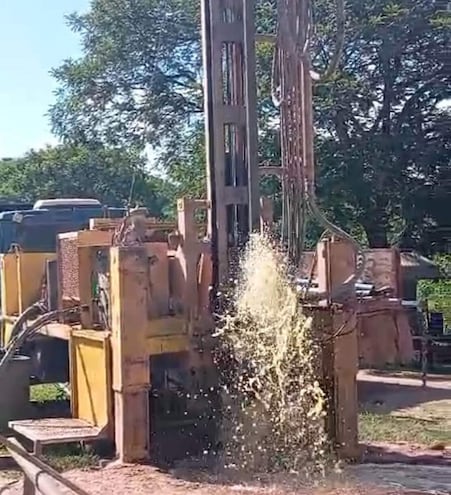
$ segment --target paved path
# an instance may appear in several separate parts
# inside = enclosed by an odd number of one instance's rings
[[[398,464],[380,465],[367,464],[348,468],[349,471],[360,483],[378,486],[379,488],[413,490],[438,495],[449,495],[451,492],[451,467],[423,466],[414,466]]]
[[[421,373],[396,373],[374,372],[366,370],[360,370],[357,377],[359,382],[366,382],[382,384],[415,387],[422,387]],[[431,375],[427,377],[426,388],[449,390],[451,391],[451,376],[443,375]]]

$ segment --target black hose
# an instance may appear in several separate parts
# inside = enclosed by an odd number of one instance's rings
[[[44,326],[52,322],[58,321],[60,315],[71,313],[78,312],[80,308],[73,308],[63,311],[54,311],[46,313],[40,316],[28,326],[15,335],[15,337],[11,339],[0,361],[0,381],[2,377],[2,374],[6,368],[8,363],[13,357],[15,353],[24,343],[28,339],[36,334]]]
[[[21,331],[23,325],[29,320],[45,312],[46,308],[43,302],[39,301],[25,309],[19,316],[15,322],[11,331],[10,341]]]

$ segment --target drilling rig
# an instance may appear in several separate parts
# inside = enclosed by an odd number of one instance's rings
[[[209,236],[212,248],[212,285],[215,290],[225,282],[235,264],[237,252],[252,232],[271,227],[273,220],[271,202],[260,194],[260,178],[264,175],[274,175],[280,179],[283,199],[280,240],[296,272],[303,256],[307,216],[311,215],[325,230],[318,245],[316,257],[319,290],[313,295],[307,285],[302,306],[323,321],[334,343],[324,350],[323,363],[325,374],[323,382],[329,399],[329,431],[331,438],[345,456],[354,457],[357,451],[356,378],[358,363],[356,328],[355,287],[364,267],[364,255],[358,243],[349,235],[326,218],[318,205],[315,191],[314,134],[312,93],[313,77],[328,80],[337,69],[344,41],[344,0],[336,1],[336,44],[329,66],[321,77],[313,73],[310,57],[310,39],[312,31],[312,1],[280,0],[276,2],[277,27],[270,39],[274,46],[272,77],[272,99],[280,114],[281,163],[277,166],[264,166],[258,163],[257,101],[256,80],[256,43],[261,39],[267,42],[268,36],[256,36],[255,0],[202,0],[202,19],[207,166],[209,209]]]
[[[335,336],[323,353],[323,377],[329,400],[329,433],[345,457],[357,455],[357,417],[356,376],[358,363],[354,297],[360,262],[356,264],[360,250],[352,238],[325,218],[316,202],[314,181],[312,83],[309,43],[311,28],[310,0],[281,0],[277,2],[278,31],[271,36],[274,44],[273,99],[280,112],[282,163],[271,168],[258,164],[255,0],[202,0],[202,23],[207,179],[208,195],[206,200],[179,199],[177,223],[169,224],[143,216],[138,220],[92,219],[89,230],[58,235],[54,270],[32,265],[36,276],[46,276],[44,296],[29,314],[12,316],[2,338],[6,351],[0,366],[4,366],[26,339],[59,339],[67,344],[72,418],[10,421],[10,429],[33,441],[37,454],[45,444],[109,439],[115,443],[118,459],[128,462],[147,458],[162,431],[173,430],[190,438],[199,437],[202,425],[208,438],[213,415],[197,409],[208,403],[211,410],[221,406],[215,391],[215,373],[210,346],[218,293],[233,271],[238,253],[254,231],[271,227],[273,216],[270,202],[260,196],[260,176],[272,174],[280,178],[283,191],[282,241],[294,265],[301,261],[306,220],[308,212],[321,222],[329,233],[321,238],[317,251],[318,288],[313,297],[307,286],[304,307],[325,322],[329,333]],[[4,255],[2,275],[2,307],[24,299],[17,278],[23,279],[26,253],[22,253],[21,264]],[[120,234],[138,224],[142,227],[131,244]],[[334,58],[324,77],[328,77],[336,65],[343,38],[339,34]],[[339,32],[343,24],[343,0],[337,0]],[[208,224],[198,225],[196,211],[205,210]],[[201,395],[206,401],[190,400]]]

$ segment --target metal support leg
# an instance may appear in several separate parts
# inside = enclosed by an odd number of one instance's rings
[[[332,312],[329,319],[330,327],[323,337],[330,341],[324,353],[325,366],[332,381],[331,391],[332,398],[329,413],[332,417],[329,422],[331,436],[336,444],[337,450],[341,457],[347,459],[354,459],[358,457],[358,412],[357,383],[358,361],[358,344],[356,310],[351,298],[346,308],[339,312]],[[343,283],[355,269],[355,253],[352,246],[348,243],[338,239],[322,241],[318,246],[318,276],[319,290],[330,293],[337,286]]]
[[[147,458],[149,454],[149,439],[150,435],[149,414],[150,364],[146,348],[146,337],[148,326],[149,282],[148,259],[146,249],[141,247],[132,248],[112,247],[111,252],[111,294],[113,381],[116,449],[119,460],[124,463],[139,461]]]

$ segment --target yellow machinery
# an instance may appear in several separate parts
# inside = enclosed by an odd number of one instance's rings
[[[17,316],[42,297],[43,283],[45,278],[46,262],[57,258],[55,253],[25,253],[19,250],[15,251],[1,255],[1,310],[4,322],[1,335],[0,343],[6,343],[9,341],[11,329]]]
[[[178,204],[178,230],[167,236],[175,226],[156,222],[152,219],[140,219],[146,224],[144,238],[135,246],[130,246],[127,237],[116,243],[115,236],[127,222],[93,218],[90,231],[59,234],[57,246],[57,279],[47,279],[47,288],[56,292],[59,320],[41,327],[38,337],[64,340],[68,344],[72,419],[46,419],[34,421],[12,421],[11,428],[33,441],[37,452],[44,444],[105,439],[115,440],[118,451],[126,459],[148,458],[151,437],[170,428],[156,411],[151,411],[150,406],[166,409],[170,407],[164,397],[149,402],[152,382],[159,386],[152,388],[155,393],[169,393],[169,401],[182,392],[208,390],[215,384],[210,355],[203,345],[203,338],[212,331],[208,303],[211,268],[209,243],[203,240],[193,217],[196,210],[208,206],[207,202],[182,200]],[[179,426],[182,436],[202,415],[200,400],[191,403],[198,409],[188,418],[186,411],[193,411],[186,399],[165,416]],[[46,262],[56,256],[35,257],[23,254],[29,265],[34,259],[39,282],[33,294],[13,293],[17,299],[30,298],[23,303],[30,304],[39,298],[37,291],[42,285]],[[5,305],[13,302],[12,290],[16,279],[9,264],[17,259],[11,254],[3,258],[4,300]],[[161,425],[151,434],[148,427],[151,416]],[[74,321],[74,313],[68,319],[65,310],[71,307],[77,308],[78,317]]]
[[[40,331],[40,335],[67,341],[69,352],[72,418],[13,421],[10,425],[16,432],[33,441],[37,454],[45,444],[106,439],[115,442],[118,457],[123,461],[135,461],[148,458],[152,449],[165,447],[172,452],[153,451],[161,459],[177,456],[176,447],[183,449],[178,454],[195,453],[201,448],[212,447],[216,422],[213,411],[220,406],[214,388],[216,383],[208,339],[213,325],[209,305],[209,289],[212,279],[211,244],[203,238],[195,221],[195,210],[210,206],[204,201],[180,200],[178,206],[178,229],[167,235],[172,226],[145,219],[146,235],[142,242],[130,246],[127,239],[116,239],[115,233],[121,230],[121,221],[92,220],[90,230],[59,235],[57,259],[58,267],[58,306],[62,309],[72,306],[79,308],[79,322],[63,320],[46,325]],[[330,394],[338,393],[342,409],[331,428],[339,433],[340,438],[356,439],[356,429],[349,431],[355,415],[355,368],[349,364],[351,355],[357,355],[355,334],[348,334],[333,351],[324,370],[332,379]],[[345,243],[327,241],[318,247],[319,258],[326,260],[318,265],[318,277],[326,291],[343,280],[343,267],[351,271],[354,261],[352,253]],[[209,394],[208,400],[190,402],[186,394]],[[41,274],[48,258],[43,256],[36,263],[36,272]],[[331,326],[342,326],[343,314],[332,316]],[[169,405],[164,397],[152,398],[152,391],[168,395]],[[262,223],[267,224],[271,221],[267,215]],[[11,270],[4,269],[4,279]],[[26,296],[18,291],[18,299]],[[13,285],[6,288],[9,295]],[[160,242],[166,235],[169,241]],[[186,439],[193,442],[187,446]]]
[[[12,330],[19,320],[19,315],[23,315],[29,321],[37,317],[41,312],[40,304],[35,308],[35,303],[46,300],[46,283],[48,268],[56,262],[56,253],[24,252],[18,248],[10,252],[0,255],[1,277],[1,306],[0,347],[4,347],[10,342]],[[31,364],[32,378],[41,382],[64,382],[68,380],[67,346],[59,340],[42,337],[25,343],[20,351],[31,356]]]
[[[274,173],[285,178],[290,170],[276,167],[277,171],[258,166],[255,67],[255,30],[252,0],[202,0],[208,187],[208,200],[179,200],[177,225],[160,224],[139,214],[129,216],[125,221],[93,220],[89,230],[60,235],[58,239],[56,274],[50,270],[46,280],[47,297],[59,321],[39,328],[39,335],[62,340],[68,344],[72,418],[11,422],[12,429],[33,441],[37,451],[47,443],[108,439],[114,441],[118,458],[127,462],[148,458],[153,447],[165,444],[174,458],[176,447],[182,448],[181,456],[187,451],[181,438],[204,442],[203,448],[212,446],[220,399],[212,360],[210,336],[213,326],[211,301],[233,267],[237,250],[245,243],[251,231],[271,225],[271,205],[259,197],[259,176],[263,173]],[[337,345],[333,342],[324,351],[323,362],[331,408],[330,429],[345,456],[355,456],[357,445],[356,385],[357,355],[355,308],[351,297],[346,306],[331,312],[331,294],[351,279],[356,271],[355,253],[348,243],[331,237],[318,245],[318,285],[325,299],[311,309],[326,316],[332,334],[347,330]],[[6,305],[13,305],[16,312],[39,298],[37,293],[48,258],[44,256],[29,263],[37,277],[25,291],[21,279],[30,279],[31,271],[19,272],[20,263],[4,258],[2,289]],[[202,232],[195,220],[198,209],[207,213],[207,232]],[[303,59],[302,66],[305,88],[311,77]],[[160,459],[166,452],[156,451]],[[167,436],[159,443],[162,432]]]

